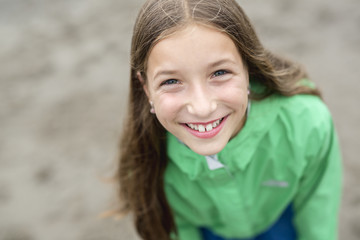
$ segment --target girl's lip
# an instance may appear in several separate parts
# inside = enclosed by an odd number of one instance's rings
[[[225,124],[226,121],[229,115],[226,116],[213,121],[211,121],[204,123],[205,122],[199,123],[187,123],[182,124],[188,132],[189,132],[193,135],[199,138],[206,139],[212,138],[213,137],[217,135],[221,130]],[[207,126],[205,125],[210,124],[219,120],[222,119],[219,125],[209,131],[200,132],[189,127],[187,124],[193,124]]]

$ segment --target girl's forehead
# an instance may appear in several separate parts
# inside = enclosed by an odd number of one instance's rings
[[[188,36],[188,37],[193,35],[196,31],[219,33],[226,35],[224,32],[217,28],[209,24],[195,22],[191,22],[182,26],[178,26],[167,30],[162,33],[159,38],[157,42],[159,42],[162,40],[170,38],[176,38]]]
[[[217,49],[222,50],[218,48],[223,44],[224,51],[229,49],[230,46],[232,51],[233,49],[238,54],[237,48],[235,44],[231,38],[224,32],[210,25],[193,23],[177,29],[168,34],[157,41],[151,49],[148,56],[150,57],[152,53],[161,50],[169,53],[170,55],[180,49],[186,51],[192,48],[195,52],[199,48],[205,46],[209,47],[208,51],[209,55]]]
[[[192,39],[192,44],[190,44],[190,47],[194,47],[198,45],[208,44],[207,43],[214,38],[219,38],[226,39],[229,45],[234,45],[236,49],[236,53],[239,54],[236,44],[230,36],[224,30],[217,27],[209,23],[205,23],[196,21],[191,21],[166,30],[161,33],[158,38],[154,41],[152,46],[147,53],[144,63],[144,73],[148,72],[149,67],[149,63],[151,56],[155,49],[159,49],[159,46],[170,45],[169,43],[173,43],[171,47],[168,47],[168,52],[171,53],[173,49],[179,49],[181,44]],[[201,37],[204,35],[209,36],[207,40]],[[210,47],[209,54],[212,50]],[[165,49],[162,47],[163,51]]]
[[[159,41],[153,48],[148,59],[147,72],[151,75],[157,75],[156,72],[172,69],[187,69],[185,70],[205,69],[219,62],[238,63],[242,63],[241,57],[232,39],[226,34],[214,28],[201,25],[190,25]]]

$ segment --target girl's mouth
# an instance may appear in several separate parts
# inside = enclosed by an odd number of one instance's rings
[[[209,123],[200,124],[192,123],[186,123],[186,126],[192,129],[193,130],[197,131],[201,133],[210,131],[219,126],[222,121],[223,121],[225,117],[222,118],[217,120]]]
[[[225,123],[228,116],[225,116],[225,117],[218,119],[217,120],[205,123],[188,123],[182,124],[188,132],[197,137],[200,138],[206,139],[211,138],[217,135],[221,130]]]

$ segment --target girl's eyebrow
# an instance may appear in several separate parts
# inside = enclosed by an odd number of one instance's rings
[[[229,63],[232,64],[236,64],[233,60],[226,58],[224,59],[222,59],[209,64],[209,68],[213,68],[223,64]]]
[[[161,75],[172,75],[178,73],[176,70],[161,70],[157,72],[156,73],[154,77],[154,79],[155,79]]]
[[[230,64],[234,65],[237,63],[232,60],[228,58],[224,58],[211,63],[209,63],[208,68],[214,68],[219,66],[223,64]],[[178,73],[178,71],[176,70],[160,70],[155,73],[154,78],[155,79],[160,76],[163,75],[174,75]]]

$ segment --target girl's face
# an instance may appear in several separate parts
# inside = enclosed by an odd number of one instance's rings
[[[245,114],[248,101],[248,73],[233,41],[225,34],[213,28],[197,25],[191,25],[162,40],[154,46],[148,58],[147,81],[144,88],[149,100],[153,102],[157,118],[164,127],[195,152],[202,155],[211,155],[220,152],[232,137],[240,131],[246,119]]]

